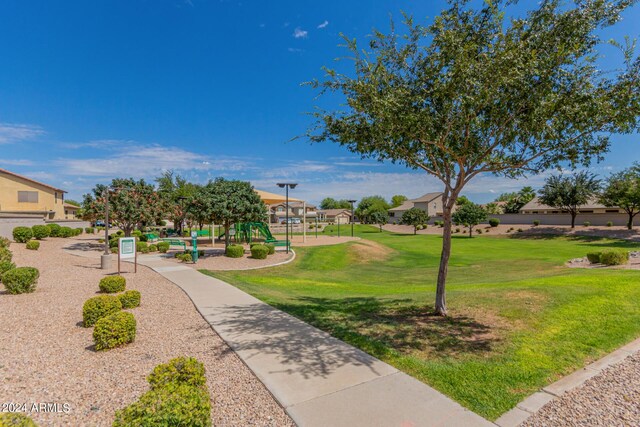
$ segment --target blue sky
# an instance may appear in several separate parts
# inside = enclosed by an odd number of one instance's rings
[[[398,20],[403,10],[422,20],[437,15],[446,2],[394,0],[358,1],[210,1],[192,0],[52,1],[6,0],[0,18],[0,167],[68,189],[70,198],[78,199],[96,184],[117,177],[135,176],[151,180],[163,170],[172,169],[199,183],[218,176],[250,180],[257,188],[277,192],[276,182],[286,179],[301,183],[294,194],[315,203],[325,197],[356,198],[372,194],[391,195],[400,193],[413,197],[442,188],[434,178],[401,167],[363,160],[333,143],[311,145],[302,140],[288,141],[304,132],[311,119],[306,115],[315,105],[314,92],[300,83],[322,75],[320,68],[342,55],[340,32],[364,41],[372,28],[388,29],[390,14]],[[615,137],[611,154],[592,170],[604,175],[640,160],[638,135]],[[499,194],[528,184],[540,186],[543,176],[516,181],[482,175],[465,192],[473,200],[484,203]],[[639,36],[640,9],[637,5],[607,37]],[[620,58],[609,48],[603,61],[614,64]],[[328,107],[338,100],[321,101]]]

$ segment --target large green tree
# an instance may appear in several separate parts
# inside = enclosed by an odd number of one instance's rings
[[[502,193],[495,201],[502,201],[506,202],[504,209],[506,213],[519,213],[520,209],[525,205],[535,198],[536,193],[534,189],[530,186],[524,186],[520,191],[516,192],[506,193]]]
[[[608,207],[620,207],[627,213],[628,217],[627,227],[631,230],[633,226],[634,217],[640,212],[640,162],[637,162],[631,167],[608,177],[604,188],[600,196],[600,202]]]
[[[102,184],[96,185],[92,192],[84,195],[83,202],[84,217],[89,220],[105,219],[105,197],[108,193],[109,207],[109,220],[123,230],[126,236],[130,236],[132,231],[136,228],[155,223],[161,220],[165,214],[165,205],[163,200],[152,185],[142,180],[117,178],[112,180],[108,187]]]
[[[417,227],[420,225],[426,224],[430,218],[424,210],[415,207],[411,208],[403,213],[401,218],[400,223],[404,225],[409,225],[414,227],[414,235],[417,234]]]
[[[202,205],[197,208],[205,215],[208,215],[210,220],[215,223],[223,225],[226,231],[225,236],[225,247],[229,246],[230,240],[229,230],[234,223],[244,222],[265,221],[267,217],[267,209],[265,205],[249,182],[237,180],[227,180],[223,178],[218,178],[205,185],[199,193],[197,203]]]
[[[350,209],[351,205],[347,200],[343,199],[339,200],[329,197],[322,199],[320,204],[320,208],[324,210],[329,209]]]
[[[169,170],[164,172],[154,180],[158,183],[158,192],[165,202],[167,214],[181,236],[182,234],[182,225],[187,216],[188,208],[198,188],[198,185],[190,182],[187,179],[173,171]]]
[[[547,178],[543,187],[540,191],[539,201],[544,204],[558,209],[567,212],[571,215],[571,227],[575,229],[575,219],[581,207],[594,198],[600,187],[600,182],[595,175],[585,171],[582,171],[569,176],[558,175]]]
[[[404,195],[393,195],[391,199],[391,207],[393,208],[397,207],[401,205],[406,201],[409,199]]]
[[[460,225],[463,225],[469,229],[469,237],[473,238],[473,228],[487,219],[487,211],[481,206],[472,202],[468,202],[459,207],[453,214],[452,217],[453,222]]]
[[[604,70],[596,64],[602,28],[614,25],[633,0],[586,0],[569,4],[556,0],[544,0],[535,4],[535,8],[516,17],[508,13],[509,0],[491,0],[476,8],[477,1],[451,0],[449,6],[427,26],[416,24],[411,17],[406,17],[406,31],[385,33],[374,30],[365,47],[345,37],[354,69],[345,73],[326,68],[326,79],[309,82],[322,93],[336,92],[347,98],[335,112],[319,109],[314,112],[317,122],[306,134],[312,142],[334,141],[363,156],[399,163],[437,177],[444,185],[443,200],[444,237],[437,283],[435,309],[437,314],[446,315],[446,280],[451,249],[451,215],[459,194],[472,179],[484,173],[513,178],[562,165],[588,164],[608,150],[610,133],[631,131],[636,128],[640,107],[640,62],[630,49],[624,49],[624,66],[614,70]]]
[[[390,206],[383,196],[375,195],[373,196],[367,196],[362,198],[358,204],[357,208],[355,210],[355,215],[357,216],[361,223],[369,224],[373,222],[372,216],[374,212],[382,211],[387,212]]]
[[[370,217],[372,225],[373,224],[377,224],[379,227],[381,233],[382,231],[382,227],[388,223],[389,219],[389,215],[387,211],[377,210],[372,213]]]

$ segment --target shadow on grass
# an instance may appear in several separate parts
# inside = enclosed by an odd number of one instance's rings
[[[578,242],[588,244],[592,243],[614,248],[637,248],[639,242],[635,241],[623,240],[620,238],[605,236],[596,236],[588,234],[588,231],[579,231],[574,234],[570,234],[566,233],[566,229],[559,228],[557,234],[552,231],[556,229],[551,229],[550,232],[545,232],[550,229],[547,227],[544,232],[522,233],[515,234],[508,236],[510,239],[523,240],[554,240],[561,239],[574,242]]]
[[[404,353],[425,353],[438,352],[440,356],[457,356],[490,352],[500,339],[490,322],[455,313],[447,317],[436,316],[431,307],[417,306],[409,299],[383,300],[369,297],[336,299],[307,297],[297,299],[295,303],[279,303],[273,304],[276,308],[289,313],[317,327],[378,357],[386,355],[393,351]]]

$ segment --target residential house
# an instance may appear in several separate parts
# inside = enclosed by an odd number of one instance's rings
[[[298,218],[302,220],[305,211],[307,220],[311,219],[315,220],[317,212],[316,211],[316,206],[299,201],[290,202],[290,200],[288,210],[288,218]],[[269,206],[270,219],[272,223],[280,223],[286,219],[287,215],[286,202],[281,202]]]
[[[443,212],[443,199],[442,201],[443,193],[441,192],[431,192],[415,199],[411,199],[406,201],[401,205],[397,207],[389,209],[389,223],[399,223],[402,217],[403,213],[412,208],[418,208],[426,212],[429,217],[437,217],[442,216]]]
[[[0,168],[0,214],[7,214],[34,217],[40,217],[46,220],[61,219],[65,218],[64,190]]]
[[[338,222],[343,223],[349,223],[351,218],[351,209],[327,209],[323,210],[317,210],[318,221],[325,222],[336,223]]]
[[[64,207],[65,217],[63,218],[70,220],[81,219],[77,217],[77,213],[81,208],[78,206],[67,203],[64,203]]]
[[[597,202],[597,199],[592,199],[586,204],[579,207],[579,213],[586,214],[611,214],[624,213],[624,210],[617,207],[607,207]],[[545,205],[540,202],[538,198],[535,198],[522,207],[519,212],[521,214],[559,214],[564,213],[562,210]]]

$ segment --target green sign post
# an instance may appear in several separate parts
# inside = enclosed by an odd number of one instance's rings
[[[197,262],[198,258],[197,242],[197,238],[198,234],[196,230],[191,232],[192,244],[192,260],[195,264]]]

